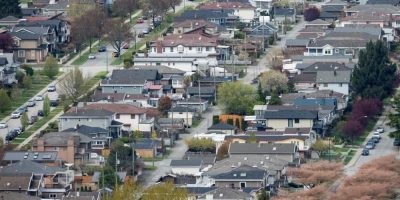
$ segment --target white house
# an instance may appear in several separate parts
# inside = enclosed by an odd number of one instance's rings
[[[351,73],[351,71],[338,71],[334,70],[336,71],[318,71],[317,74],[316,80],[318,85],[318,89],[321,90],[331,90],[345,95],[349,95],[349,88]]]
[[[199,9],[202,10],[214,10],[218,9],[225,10],[232,10],[234,11],[234,15],[239,17],[240,21],[243,22],[248,23],[252,21],[256,15],[256,8],[252,5],[250,3],[234,2],[207,2],[209,3],[204,3],[199,5]]]
[[[171,170],[172,174],[179,175],[187,175],[200,176],[201,174],[201,172],[202,160],[171,160],[170,167],[171,165]]]
[[[196,111],[196,110],[193,109],[188,107],[179,106],[171,108],[168,112],[168,118],[181,119],[183,119],[186,126],[190,127],[193,123],[193,119],[195,115]]]

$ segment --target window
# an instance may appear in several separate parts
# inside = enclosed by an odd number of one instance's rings
[[[327,50],[325,50],[324,53],[326,55],[331,55],[331,50],[329,49]]]
[[[353,50],[351,49],[346,49],[345,51],[345,55],[353,55]]]
[[[299,119],[295,119],[294,122],[295,123],[299,123]]]
[[[293,119],[288,119],[288,127],[293,127]]]
[[[189,47],[189,50],[192,50],[192,47]]]
[[[173,47],[170,47],[170,52],[173,52]]]
[[[157,62],[156,65],[156,66],[160,66],[161,64]]]
[[[341,83],[339,83],[339,87],[342,87],[344,85]]]
[[[206,51],[210,51],[210,47],[206,47]]]
[[[24,58],[25,56],[25,50],[18,50],[18,57],[20,58]]]
[[[245,188],[246,187],[246,183],[244,182],[240,182],[240,188]]]
[[[202,47],[197,47],[197,52],[201,52],[202,51]]]
[[[135,115],[133,114],[131,114],[131,119],[135,119]]]
[[[339,53],[339,49],[335,49],[335,53]]]
[[[329,84],[325,83],[324,82],[323,87],[328,87],[328,85]]]
[[[57,194],[49,194],[49,197],[52,198],[57,198]]]
[[[120,119],[120,114],[116,114],[116,119]]]
[[[322,53],[322,49],[317,49],[317,53]]]
[[[165,48],[163,48],[163,52],[165,52]]]

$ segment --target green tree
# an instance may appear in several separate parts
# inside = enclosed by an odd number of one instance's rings
[[[22,127],[25,128],[29,126],[29,120],[27,112],[24,112],[21,117],[20,120]]]
[[[48,116],[50,113],[50,100],[48,96],[46,94],[43,104],[43,108],[44,116]]]
[[[26,74],[26,75],[31,76],[35,75],[34,74],[34,71],[32,67],[28,65],[24,64],[26,65],[22,65],[21,68],[22,69],[24,69]]]
[[[11,105],[11,100],[9,96],[7,94],[6,90],[2,89],[0,89],[0,112],[4,113],[6,111],[9,109],[10,109]]]
[[[116,176],[117,174],[115,172],[114,167],[108,164],[103,167],[102,172],[100,175],[99,179],[99,183],[100,187],[106,187],[111,188],[115,188],[116,184]],[[117,179],[117,184],[121,184],[121,180],[118,176]]]
[[[320,139],[316,139],[318,140],[313,144],[312,143],[311,149],[316,152],[319,156],[324,152],[328,151],[329,149],[329,145],[324,142],[324,141]]]
[[[127,170],[125,171],[131,172],[132,170],[132,163],[133,157],[132,148],[128,146],[125,146],[123,142],[119,140],[117,140],[112,143],[110,154],[107,160],[107,163],[111,166],[115,167],[115,163],[117,158],[119,160],[118,169]]]
[[[287,89],[289,93],[294,93],[296,91],[293,79],[289,79],[287,83]]]
[[[143,138],[143,133],[139,130],[135,130],[134,132],[133,130],[133,134],[132,132],[134,140],[137,141],[142,138]]]
[[[213,125],[220,123],[219,116],[218,115],[214,115],[213,118]]]
[[[0,18],[3,18],[11,15],[12,16],[19,18],[23,16],[22,15],[21,9],[19,6],[19,1],[17,0],[0,0]]]
[[[248,137],[247,143],[256,143],[257,141],[257,140],[256,136],[254,132],[252,132],[251,134],[250,132],[249,139]]]
[[[395,112],[391,112],[388,116],[390,121],[389,122],[388,124],[392,127],[396,129],[396,130],[390,133],[389,132],[389,137],[396,139],[400,139],[400,96],[399,94],[394,97],[393,105],[395,106]]]
[[[265,99],[266,96],[261,86],[261,84],[259,81],[257,89],[258,101],[263,102],[265,105],[266,101],[266,97]]]
[[[77,67],[75,67],[74,70],[69,71],[64,78],[59,83],[60,93],[64,95],[73,102],[77,101],[79,97],[85,93],[84,87],[87,81],[87,79],[83,77],[82,71]]]
[[[260,77],[261,86],[264,92],[269,92],[271,93],[275,91],[275,92],[282,93],[287,91],[287,87],[288,79],[286,75],[285,74],[275,70],[270,70],[268,71],[263,73]]]
[[[59,72],[59,65],[56,59],[51,55],[49,55],[46,59],[44,66],[43,73],[48,77],[51,79],[53,79]]]
[[[282,105],[282,101],[277,92],[272,92],[271,98],[269,100],[268,105]]]
[[[193,138],[191,139],[186,141],[189,151],[198,152],[210,152],[215,153],[216,144],[215,143],[212,139],[208,138]]]
[[[235,31],[234,35],[234,39],[244,39],[245,38],[245,34],[243,32],[239,31]]]
[[[218,102],[223,108],[226,113],[243,115],[249,112],[253,107],[256,101],[257,97],[256,92],[252,86],[243,83],[239,81],[234,82],[226,82],[221,85],[218,89]]]
[[[269,200],[270,198],[269,194],[267,194],[266,190],[263,188],[261,191],[261,192],[258,197],[258,200]]]
[[[162,183],[154,185],[143,192],[142,200],[181,200],[188,199],[188,193],[186,189],[181,187],[175,187],[174,183],[168,182],[166,183]]]
[[[396,79],[396,65],[391,62],[388,56],[388,50],[386,46],[382,41],[379,40],[375,42],[370,41],[367,45],[365,50],[361,50],[359,54],[358,64],[355,67],[352,75],[351,84],[355,95],[364,98],[378,98],[383,99],[389,95],[392,91],[395,79]]]
[[[24,74],[21,70],[17,70],[15,77],[18,82],[18,83],[22,84],[23,83],[23,79],[25,76],[25,72]]]
[[[22,83],[24,88],[26,89],[30,89],[32,85],[32,80],[30,76],[24,76]]]

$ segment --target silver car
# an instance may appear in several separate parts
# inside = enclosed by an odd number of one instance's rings
[[[0,129],[3,129],[8,127],[7,123],[5,122],[0,122]]]

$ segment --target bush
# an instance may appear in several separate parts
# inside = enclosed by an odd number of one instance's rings
[[[214,115],[213,118],[213,125],[220,123],[219,116],[218,115]]]
[[[245,34],[244,33],[240,31],[236,31],[234,34],[234,39],[244,39],[245,38]]]
[[[234,125],[233,119],[227,119],[227,124]]]
[[[208,152],[215,153],[216,147],[216,146],[213,140],[208,138],[194,138],[192,139],[186,141],[186,142],[190,151],[195,152]]]

